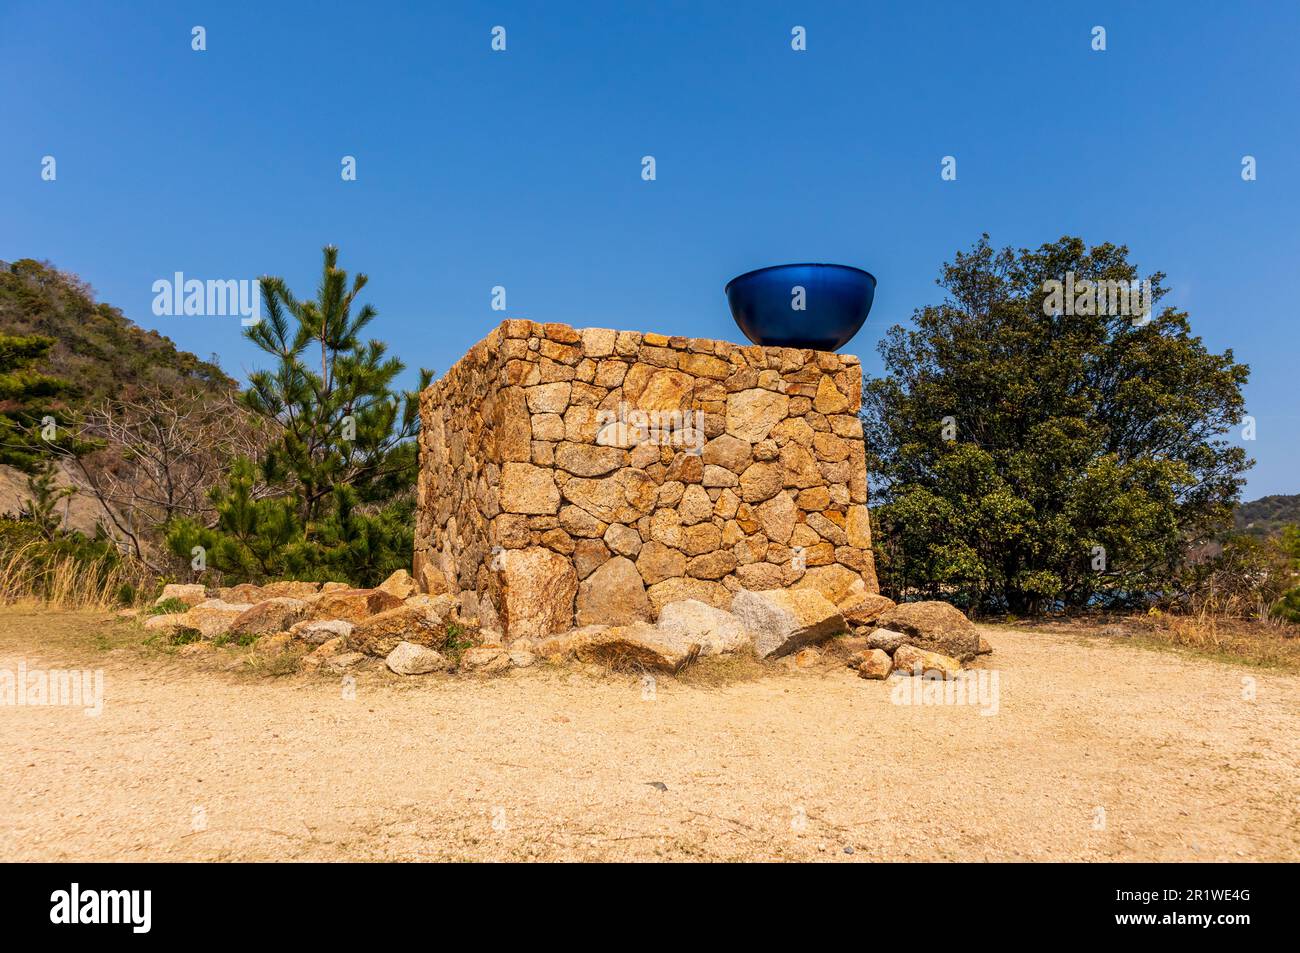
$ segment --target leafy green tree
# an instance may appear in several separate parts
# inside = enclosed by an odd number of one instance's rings
[[[236,466],[229,481],[214,492],[215,526],[202,526],[190,519],[177,520],[168,532],[169,547],[189,559],[196,545],[204,548],[208,567],[237,578],[342,578],[367,585],[410,563],[414,506],[411,498],[417,469],[418,391],[398,391],[393,383],[405,367],[379,340],[362,341],[362,332],[378,313],[369,304],[353,308],[368,279],[359,273],[349,285],[347,273],[337,266],[338,250],[325,247],[323,273],[315,300],[299,300],[279,277],[262,279],[264,317],[245,334],[275,361],[273,368],[252,373],[243,399],[251,410],[274,424],[277,433],[259,460]],[[421,369],[418,388],[426,387],[433,374]]]
[[[1139,277],[1125,247],[1067,237],[1032,250],[993,249],[985,236],[941,271],[946,300],[915,311],[913,328],[892,327],[880,345],[886,373],[865,386],[863,412],[876,507],[878,569],[885,589],[898,597],[921,594],[953,599],[970,607],[1030,613],[1052,607],[1137,599],[1156,588],[1182,563],[1189,545],[1229,525],[1242,474],[1253,462],[1224,435],[1243,418],[1247,367],[1234,361],[1232,352],[1212,353],[1191,333],[1186,312],[1156,306],[1166,293],[1161,273],[1152,274],[1148,315],[1086,313],[1111,308],[1060,308],[1050,296],[1051,280],[1135,282]]]

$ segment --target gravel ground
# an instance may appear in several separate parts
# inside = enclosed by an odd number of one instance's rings
[[[349,699],[336,675],[295,675],[277,679],[228,671],[235,649],[201,661],[140,650],[101,614],[0,610],[0,669],[103,668],[105,702],[98,718],[69,707],[0,707],[0,855],[9,860],[1023,860],[1300,860],[1300,676],[1131,646],[1119,640],[991,629],[984,632],[997,650],[979,665],[998,678],[997,714],[983,715],[979,705],[895,705],[888,683],[863,681],[836,664],[796,672],[777,665],[756,679],[711,684],[660,678],[650,699],[636,677],[542,666],[495,679],[431,676],[401,680],[385,671],[362,672]],[[1254,700],[1242,698],[1246,677],[1254,679]]]

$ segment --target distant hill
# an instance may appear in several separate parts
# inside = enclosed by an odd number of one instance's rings
[[[73,383],[72,404],[84,404],[104,396],[129,394],[137,385],[156,384],[170,391],[173,387],[194,386],[223,390],[238,386],[217,364],[176,348],[172,341],[159,333],[139,327],[114,306],[95,301],[91,288],[74,275],[60,271],[47,262],[23,259],[13,263],[0,261],[0,334],[49,336],[56,342],[42,371]]]
[[[1279,533],[1284,525],[1293,524],[1300,525],[1300,493],[1289,495],[1273,495],[1238,505],[1234,514],[1234,525],[1237,530],[1259,536],[1267,536]]]

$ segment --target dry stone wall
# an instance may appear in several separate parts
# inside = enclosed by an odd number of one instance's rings
[[[855,591],[878,592],[871,548],[863,435],[858,416],[862,373],[857,357],[818,351],[737,345],[729,342],[506,320],[421,395],[420,468],[414,574],[425,592],[457,594],[469,610],[510,639],[539,637],[583,625],[653,621],[663,605],[693,598],[725,609],[739,590],[815,587],[836,603]]]

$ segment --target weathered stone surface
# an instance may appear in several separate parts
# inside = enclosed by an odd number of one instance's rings
[[[308,604],[302,600],[283,597],[278,597],[265,600],[250,607],[233,620],[227,630],[228,634],[233,636],[246,635],[263,635],[287,630],[302,619],[307,612]]]
[[[843,618],[832,603],[815,590],[778,590],[755,592],[745,590],[736,594],[731,609],[753,636],[756,653],[763,658],[782,656],[845,631],[846,625]]]
[[[555,449],[555,465],[568,472],[581,477],[595,477],[610,473],[623,466],[627,455],[625,450],[614,447],[593,446],[569,442],[563,442]]]
[[[677,644],[699,644],[701,655],[707,656],[747,649],[751,643],[750,635],[741,620],[733,613],[697,600],[684,600],[665,605],[660,612],[657,628]]]
[[[859,574],[837,564],[809,569],[802,579],[795,585],[798,589],[815,589],[835,605],[843,602],[850,596],[860,591],[865,591],[865,586]]]
[[[306,618],[310,620],[325,620],[340,619],[356,623],[376,614],[402,606],[402,600],[390,593],[374,589],[343,589],[321,594],[309,607]]]
[[[860,592],[851,595],[837,606],[848,623],[855,626],[866,625],[874,622],[885,612],[893,608],[896,604],[887,597],[871,592]]]
[[[876,621],[878,626],[904,633],[908,643],[926,651],[937,652],[965,661],[979,653],[979,636],[975,627],[959,610],[947,603],[939,601],[923,601],[898,605],[884,613]]]
[[[779,463],[758,463],[750,464],[739,477],[740,496],[743,501],[752,504],[767,500],[779,493],[785,484],[785,471]]]
[[[667,579],[650,586],[646,592],[657,614],[666,605],[673,602],[695,599],[720,608],[726,608],[731,604],[732,594],[723,584],[707,580],[684,577],[677,577]]]
[[[884,628],[875,628],[868,635],[868,647],[882,650],[891,655],[908,639],[905,634]]]
[[[904,643],[894,653],[892,658],[893,670],[908,675],[946,679],[956,679],[960,673],[961,667],[959,661],[944,654],[922,650]]]
[[[615,556],[604,563],[581,583],[578,588],[576,621],[579,626],[598,624],[625,625],[637,621],[649,621],[654,615],[642,577],[631,560],[622,556]]]
[[[674,577],[684,576],[687,562],[685,555],[661,542],[653,539],[643,544],[636,562],[636,567],[647,584],[652,585]]]
[[[861,678],[868,679],[886,679],[893,668],[893,661],[889,654],[879,649],[867,649],[856,667]]]
[[[502,465],[499,492],[500,507],[506,512],[525,514],[553,514],[558,511],[561,495],[550,469],[523,463],[506,462]]]
[[[209,599],[194,606],[184,614],[184,623],[185,627],[199,631],[204,638],[212,638],[226,634],[237,618],[252,607],[248,604],[228,603],[220,599]]]
[[[547,549],[535,547],[527,549],[507,551],[501,554],[501,569],[496,573],[497,609],[502,625],[511,638],[538,638],[570,628],[573,622],[574,602],[577,591],[577,574],[568,558]]]
[[[335,639],[345,639],[352,634],[354,626],[352,622],[341,620],[320,620],[308,621],[304,620],[294,624],[288,629],[292,636],[314,644],[324,644]]]
[[[788,415],[789,399],[786,395],[763,389],[757,388],[729,394],[726,404],[726,433],[752,444],[765,439],[775,425]]]
[[[409,573],[403,569],[398,569],[388,577],[376,588],[404,600],[416,594],[417,586]]]
[[[283,598],[308,599],[321,589],[321,584],[317,582],[294,580],[284,580],[267,583],[262,588],[264,598]]]
[[[269,594],[264,591],[262,587],[248,583],[243,583],[232,587],[222,587],[217,589],[217,598],[229,603],[255,604],[269,598]],[[342,588],[349,588],[345,584]]]
[[[771,499],[757,506],[755,513],[765,535],[771,540],[784,545],[790,541],[798,519],[798,510],[788,493],[780,492]]]
[[[448,666],[446,658],[439,652],[425,645],[402,641],[394,646],[385,659],[387,667],[398,675],[416,675],[445,670]]]
[[[702,451],[702,461],[706,466],[716,465],[738,475],[747,467],[750,461],[752,450],[750,442],[727,433],[725,433],[707,442]]]
[[[184,602],[187,606],[192,607],[207,600],[206,588],[200,584],[165,584],[160,596],[155,601],[154,605],[160,605],[169,600],[174,599]]]
[[[640,535],[635,529],[621,524],[611,524],[606,530],[603,537],[606,545],[611,551],[620,555],[635,559],[641,550],[643,543]]]
[[[619,671],[638,672],[648,670],[671,672],[679,671],[700,655],[701,648],[698,643],[689,642],[675,632],[661,630],[657,627],[643,622],[624,626],[592,626],[580,631],[585,633],[572,641],[571,650],[580,661],[604,666]]]
[[[400,642],[409,642],[434,648],[442,648],[447,638],[444,627],[431,621],[427,614],[416,607],[401,605],[370,617],[355,625],[349,637],[349,646],[370,656],[387,657]]]
[[[469,648],[461,655],[459,670],[488,675],[499,674],[508,670],[512,666],[510,653],[500,646],[478,646]]]

